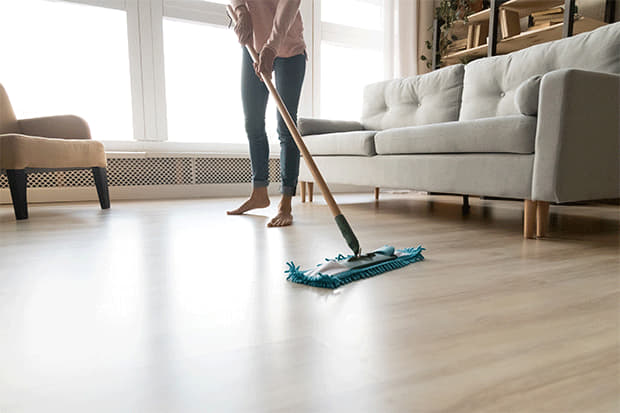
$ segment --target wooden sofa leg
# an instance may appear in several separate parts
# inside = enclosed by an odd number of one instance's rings
[[[547,231],[549,212],[549,202],[539,201],[537,202],[536,217],[536,237],[541,238],[545,236]]]
[[[375,187],[374,190],[374,197],[375,201],[378,201],[379,199],[380,191],[380,187]]]
[[[528,200],[524,200],[524,238],[534,238],[535,231],[536,225],[536,205],[537,205],[536,201]]]
[[[301,197],[301,202],[304,203],[306,202],[306,182],[304,181],[299,181]]]
[[[313,201],[313,195],[314,183],[312,182],[307,182],[307,189],[309,201],[311,204]]]
[[[93,167],[92,170],[100,203],[102,209],[106,209],[110,208],[110,202],[107,179],[106,168],[97,167]]]
[[[20,169],[18,170],[6,170],[15,216],[17,220],[28,219],[27,194],[27,175],[24,169]]]

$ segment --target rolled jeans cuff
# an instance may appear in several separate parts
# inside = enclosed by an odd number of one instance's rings
[[[296,187],[294,187],[286,186],[282,185],[280,190],[281,192],[281,194],[291,196],[291,197],[295,196],[296,192]]]
[[[254,180],[252,183],[253,187],[255,188],[259,188],[268,187],[269,185],[269,181],[264,181]]]

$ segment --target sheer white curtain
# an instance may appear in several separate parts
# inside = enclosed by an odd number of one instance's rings
[[[412,76],[428,72],[426,65],[420,58],[422,54],[431,55],[426,50],[425,44],[426,40],[432,40],[432,31],[434,0],[389,0],[392,4],[386,9],[391,11],[391,19],[393,31],[391,36],[387,38],[388,45],[393,52],[388,58],[392,59],[393,77],[398,78]]]

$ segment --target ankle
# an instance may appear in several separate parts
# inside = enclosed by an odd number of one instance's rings
[[[264,199],[268,198],[268,194],[267,187],[255,187],[253,189],[250,197],[256,199]]]
[[[283,211],[291,211],[292,207],[292,197],[288,195],[283,195],[280,201],[279,205],[279,209]]]

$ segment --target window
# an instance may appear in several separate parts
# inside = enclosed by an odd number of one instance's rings
[[[380,50],[366,49],[339,45],[324,41],[321,45],[321,117],[336,119],[355,120],[360,119],[364,85],[382,80],[384,71],[383,62],[383,55]]]
[[[45,0],[21,0],[16,1],[0,1],[0,55],[4,58],[0,68],[0,82],[6,87],[17,116],[21,118],[67,114],[74,114],[85,118],[90,125],[93,138],[101,140],[131,139],[133,135],[131,89],[128,50],[126,11],[69,2],[53,2]]]
[[[319,38],[320,42],[315,45],[315,53],[320,54],[320,68],[315,75],[315,82],[321,85],[314,90],[319,96],[318,112],[320,117],[338,119],[359,119],[361,115],[361,107],[364,85],[383,80],[386,72],[383,48],[384,40],[384,7],[383,0],[320,0],[320,14],[321,18]]]
[[[176,19],[164,18],[164,44],[168,132],[168,141],[186,142],[243,143],[247,142],[244,126],[244,120],[240,88],[242,50],[232,29],[222,26]],[[277,140],[276,127],[276,111],[275,106],[270,99],[266,115],[266,121],[269,139],[273,142]]]
[[[244,123],[239,84],[240,80],[241,50],[233,31],[228,28],[165,18],[164,23],[164,45],[168,126],[168,137],[170,141],[187,142],[245,142]]]
[[[383,0],[322,0],[321,17],[323,22],[333,23],[346,26],[357,27],[372,30],[383,30]]]
[[[18,116],[26,117],[71,113],[84,117],[90,123],[94,138],[104,140],[170,141],[180,143],[246,143],[240,92],[241,51],[226,14],[225,0],[0,0],[0,38],[17,40],[0,42],[0,56],[10,56],[11,65],[0,65],[0,80],[9,92]],[[301,9],[307,30],[305,35],[312,66],[308,67],[299,115],[355,119],[360,117],[363,86],[384,79],[386,71],[384,44],[384,15],[391,0],[302,0]],[[270,99],[266,115],[267,132],[272,143],[277,143],[275,106]]]

